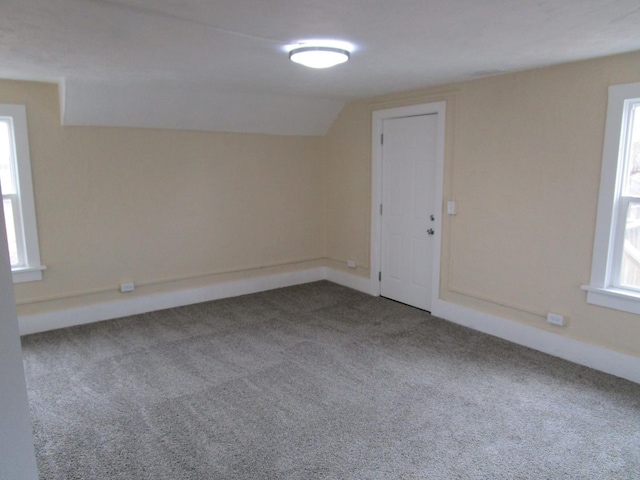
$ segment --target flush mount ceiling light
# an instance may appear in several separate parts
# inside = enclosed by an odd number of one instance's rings
[[[350,57],[350,51],[342,46],[316,45],[308,43],[301,43],[290,47],[289,56],[290,60],[308,67],[317,69],[328,68],[346,62]]]

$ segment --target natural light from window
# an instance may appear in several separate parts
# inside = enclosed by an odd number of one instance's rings
[[[628,140],[623,152],[625,165],[626,166],[623,179],[623,187],[622,198],[628,201],[628,206],[625,225],[624,243],[620,269],[620,286],[640,290],[640,104],[636,103],[631,108],[627,126],[628,130],[626,136]]]
[[[587,292],[587,303],[633,313],[640,314],[640,83],[611,85],[609,89],[597,214],[590,283],[581,287]]]
[[[40,263],[39,246],[31,170],[31,164],[25,105],[0,104],[0,185],[2,189],[2,210],[4,214],[12,276],[14,283],[30,282],[42,280],[42,272],[47,268]]]
[[[15,213],[16,209],[14,204],[17,199],[17,187],[16,177],[14,169],[15,162],[14,158],[13,137],[13,131],[11,123],[7,120],[0,120],[0,184],[2,188],[3,198],[3,205],[11,265],[12,267],[20,264],[20,259],[17,234],[15,227],[16,223]]]

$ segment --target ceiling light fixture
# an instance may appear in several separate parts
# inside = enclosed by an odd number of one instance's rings
[[[324,46],[318,46],[302,44],[293,48],[289,52],[289,56],[290,60],[308,67],[317,69],[328,68],[345,62],[349,60],[350,56],[350,51],[343,48]]]

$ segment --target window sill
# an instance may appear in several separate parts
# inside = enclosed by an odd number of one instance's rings
[[[631,313],[640,314],[640,292],[635,292],[627,290],[612,288],[607,288],[595,287],[586,285],[581,288],[587,292],[587,303],[614,309]]]
[[[13,283],[21,283],[34,281],[38,281],[42,280],[42,271],[46,269],[46,266],[38,266],[34,267],[17,268],[12,269]]]

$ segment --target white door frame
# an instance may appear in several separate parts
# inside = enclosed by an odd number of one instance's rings
[[[437,212],[434,225],[433,276],[431,299],[432,308],[439,296],[441,248],[441,239],[443,208],[444,149],[445,141],[445,122],[446,102],[442,101],[373,111],[372,120],[372,181],[371,232],[371,254],[370,263],[371,267],[370,286],[371,295],[380,296],[381,292],[381,283],[379,279],[381,264],[382,225],[380,211],[380,206],[382,202],[382,159],[383,151],[381,143],[381,137],[383,130],[383,121],[387,119],[430,114],[437,114],[436,179],[435,212]]]

